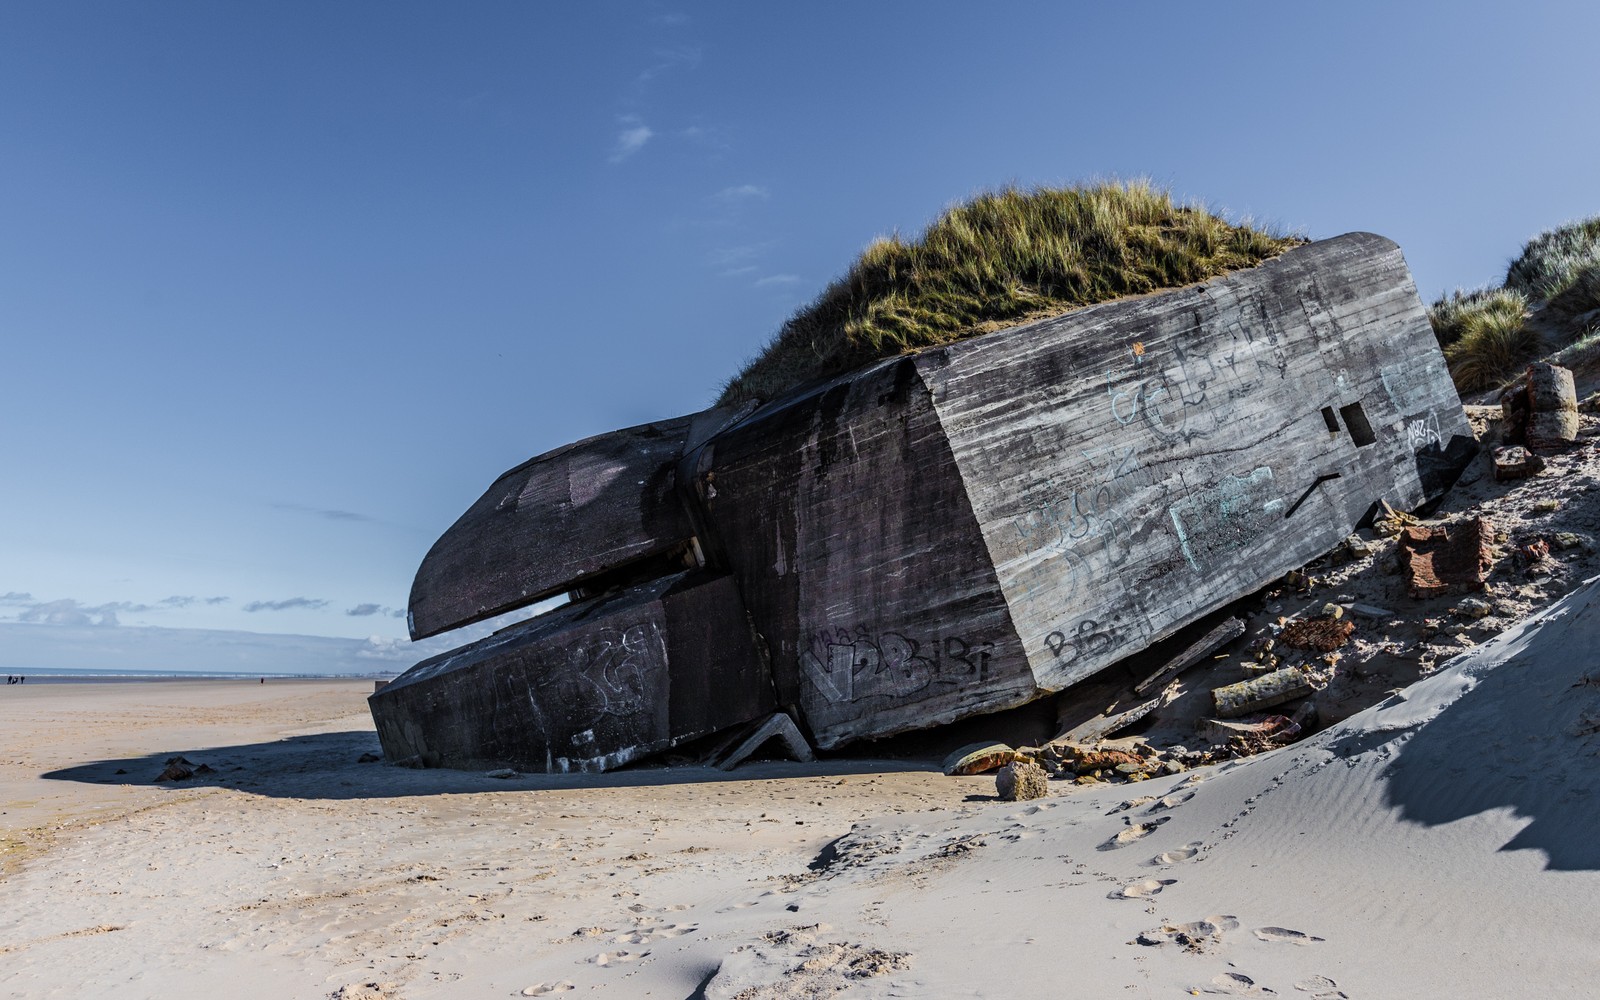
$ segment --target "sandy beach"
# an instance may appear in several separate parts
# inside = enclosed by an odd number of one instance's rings
[[[1053,782],[1049,798],[1020,804],[996,801],[992,777],[945,778],[932,761],[757,762],[730,774],[690,766],[506,779],[357,762],[377,747],[361,681],[13,686],[0,701],[6,746],[0,778],[4,908],[0,915],[0,992],[13,997],[494,997],[561,994],[688,998],[851,996],[1085,997],[1288,996],[1339,998],[1593,996],[1600,968],[1592,943],[1593,900],[1600,891],[1596,752],[1600,752],[1599,587],[1592,583],[1414,685],[1304,742],[1265,755],[1134,785],[1077,787]],[[167,757],[180,754],[215,770],[184,783],[154,783]]]

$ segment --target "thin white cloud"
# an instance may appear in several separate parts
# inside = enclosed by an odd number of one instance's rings
[[[245,604],[241,610],[252,613],[263,611],[277,611],[298,609],[319,610],[327,606],[330,602],[324,599],[314,599],[302,596],[298,596],[282,600],[272,601],[255,601]]]
[[[657,49],[654,53],[656,62],[637,76],[636,83],[642,89],[658,77],[666,73],[679,68],[695,69],[699,64],[704,52],[697,46],[680,46],[678,47]]]
[[[802,282],[801,276],[790,274],[777,274],[763,277],[754,282],[754,286],[758,288],[793,285]]]
[[[129,602],[111,602],[99,605],[86,605],[74,599],[67,598],[46,602],[14,603],[22,607],[15,620],[24,623],[67,626],[81,626],[114,627],[119,625],[118,613],[138,613],[152,610],[151,606]]]
[[[369,522],[377,520],[369,515],[337,509],[320,508],[291,503],[275,503],[271,505],[276,509],[294,511],[311,514],[329,520],[340,521]]]
[[[686,13],[674,11],[657,15],[650,19],[653,24],[664,27],[675,27],[683,25],[690,21],[690,17]]]
[[[738,268],[747,266],[764,255],[775,245],[773,241],[718,248],[712,251],[708,257],[713,267],[727,268]]]
[[[711,200],[724,204],[735,204],[759,200],[768,200],[771,196],[769,190],[762,186],[751,184],[745,184],[726,188],[711,196]]]
[[[638,152],[656,133],[636,116],[623,116],[618,122],[624,127],[617,134],[613,151],[609,159],[613,163],[620,163]]]

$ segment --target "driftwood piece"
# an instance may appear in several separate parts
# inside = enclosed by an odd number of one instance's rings
[[[1134,686],[1134,693],[1143,695],[1157,686],[1177,677],[1221,646],[1242,636],[1246,630],[1245,622],[1238,618],[1230,618],[1212,629],[1165,665]]]
[[[1216,688],[1212,693],[1217,715],[1224,719],[1234,718],[1310,695],[1321,688],[1312,674],[1297,667],[1288,667],[1234,684]]]
[[[1105,716],[1092,719],[1055,738],[1051,743],[1062,742],[1077,744],[1089,744],[1109,737],[1143,719],[1170,703],[1176,692],[1174,686],[1169,686],[1156,696],[1109,717]]]

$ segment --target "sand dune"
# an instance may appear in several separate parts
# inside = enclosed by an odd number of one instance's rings
[[[1337,998],[1593,996],[1600,972],[1590,927],[1599,890],[1600,584],[1593,583],[1387,701],[1287,750],[1155,782],[1063,791],[1036,803],[997,803],[989,778],[945,778],[925,765],[859,761],[755,765],[730,775],[691,767],[505,780],[355,762],[376,745],[357,684],[39,687],[0,700],[10,742],[0,779],[8,844],[0,918],[0,991],[15,997],[417,997],[587,995],[724,998],[846,996],[1100,997],[1261,996]],[[151,784],[165,757],[178,752],[217,771],[185,785]]]

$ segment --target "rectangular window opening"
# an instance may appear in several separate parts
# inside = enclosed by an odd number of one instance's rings
[[[1339,433],[1340,427],[1332,407],[1323,407],[1321,413],[1327,428],[1330,433]]]
[[[1358,402],[1341,407],[1339,412],[1356,445],[1362,447],[1376,442],[1376,437],[1360,403]]]

